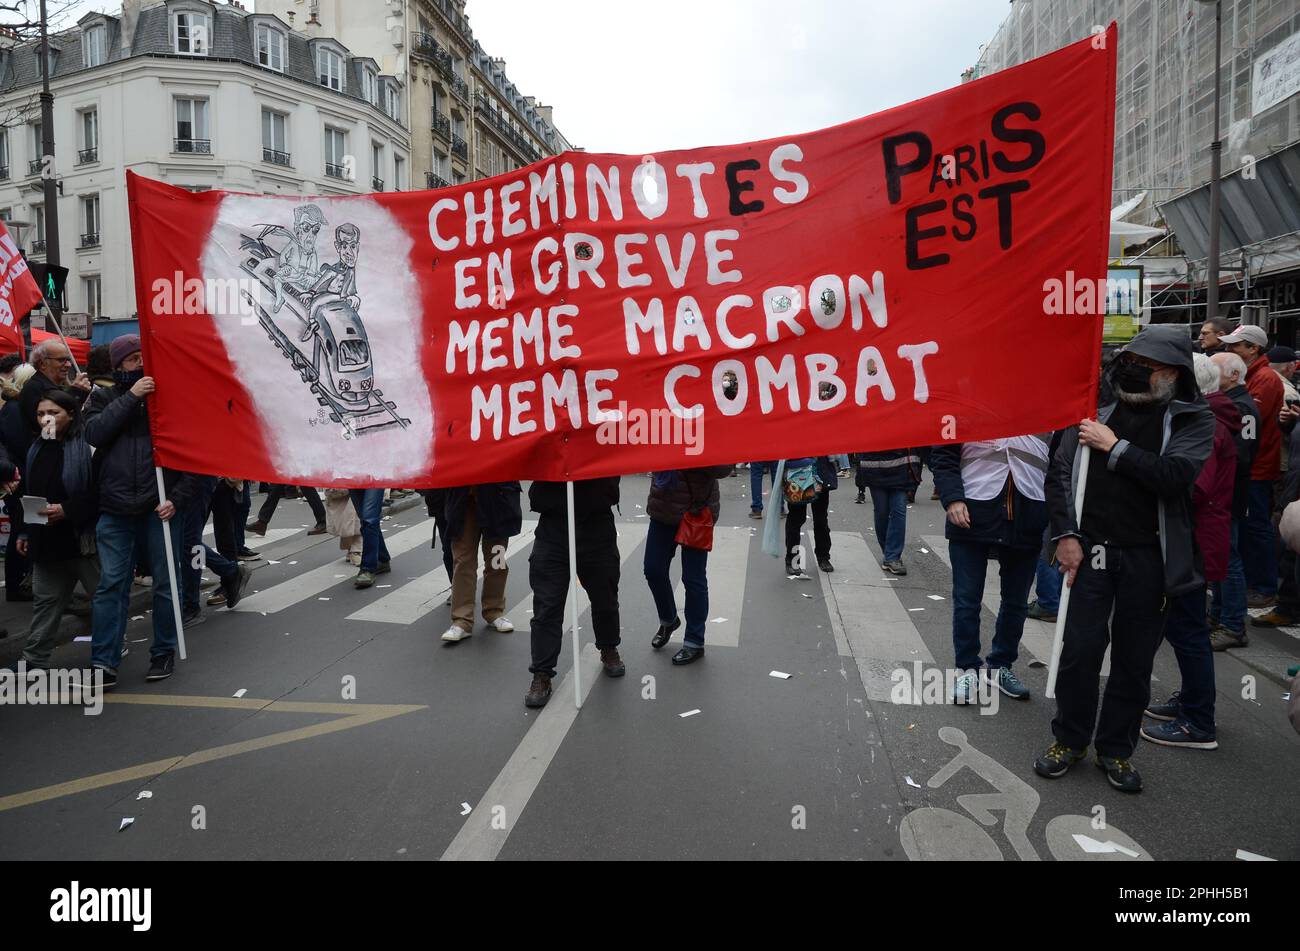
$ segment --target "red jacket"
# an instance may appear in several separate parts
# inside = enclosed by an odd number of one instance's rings
[[[1284,389],[1280,376],[1272,371],[1266,354],[1262,354],[1248,367],[1246,384],[1249,392],[1256,404],[1260,415],[1260,432],[1256,435],[1259,441],[1258,448],[1251,470],[1251,480],[1256,481],[1276,481],[1281,475],[1281,430],[1277,418],[1283,403]]]
[[[1241,412],[1234,402],[1219,390],[1207,395],[1207,401],[1215,415],[1216,421],[1213,449],[1194,484],[1193,497],[1196,542],[1203,559],[1206,582],[1222,581],[1226,578],[1230,544],[1233,494],[1237,455],[1236,435],[1242,425]]]

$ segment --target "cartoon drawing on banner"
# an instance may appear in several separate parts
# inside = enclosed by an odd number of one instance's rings
[[[337,262],[320,265],[317,244],[320,231],[329,224],[318,204],[304,204],[293,208],[293,229],[277,224],[257,224],[257,235],[241,234],[242,269],[275,296],[269,308],[246,291],[244,295],[270,339],[310,389],[331,422],[343,425],[343,436],[348,439],[393,427],[405,428],[410,424],[375,386],[375,369],[363,319],[356,278],[361,242],[361,229],[352,222],[342,222],[333,229]]]

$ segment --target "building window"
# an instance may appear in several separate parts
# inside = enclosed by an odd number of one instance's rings
[[[10,176],[9,138],[7,129],[0,129],[0,180],[7,180]]]
[[[267,25],[258,25],[257,30],[257,44],[258,60],[261,65],[277,71],[284,72],[284,57],[285,37],[283,33]]]
[[[43,165],[43,132],[42,123],[36,122],[30,126],[30,153],[32,157],[29,161],[28,175],[41,175]]]
[[[368,68],[363,68],[362,75],[362,87],[363,98],[372,105],[378,105],[377,74],[372,70]]]
[[[322,49],[318,52],[317,65],[320,85],[341,92],[343,88],[343,58],[334,51]]]
[[[45,230],[45,217],[43,205],[32,205],[33,215],[33,220],[34,240],[40,242],[40,248],[35,250],[44,251],[44,245],[46,237]]]
[[[97,110],[89,109],[79,113],[79,119],[81,147],[78,153],[78,164],[86,164],[98,161],[98,139]]]
[[[81,198],[83,224],[83,228],[80,244],[81,248],[95,247],[99,246],[101,221],[100,212],[100,199],[97,194]]]
[[[102,315],[102,284],[100,275],[84,276],[81,281],[85,311],[89,314],[92,319],[99,319]]]
[[[342,130],[326,127],[325,132],[325,172],[327,176],[340,179],[352,180],[354,176],[346,160],[347,147],[346,142],[346,133]]]
[[[383,146],[372,142],[372,190],[377,191],[384,191],[383,171],[384,165],[384,155]]]
[[[86,30],[83,36],[83,62],[86,67],[94,67],[102,65],[106,60],[107,56],[106,43],[107,29],[102,25],[97,25]]]
[[[287,151],[287,116],[268,109],[262,109],[262,120],[263,161],[284,166],[290,165],[290,157]]]
[[[175,152],[210,154],[211,150],[208,129],[208,103],[206,99],[178,98],[174,101],[176,105],[176,135]]]
[[[177,53],[192,55],[206,55],[210,49],[210,20],[208,16],[200,13],[183,12],[175,15],[173,22],[173,47]]]
[[[405,165],[405,160],[398,156],[394,156],[394,170],[393,187],[395,191],[403,191],[407,188]]]
[[[386,86],[386,111],[388,116],[396,120],[400,120],[400,110],[401,106],[400,97],[400,93],[395,85],[391,84]]]

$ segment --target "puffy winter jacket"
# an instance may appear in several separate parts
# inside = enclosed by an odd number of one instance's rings
[[[667,478],[671,473],[656,473],[648,498],[647,515],[656,521],[677,527],[687,510],[698,511],[707,505],[716,524],[720,514],[720,494],[718,479],[727,476],[732,468],[729,464],[691,469],[671,470],[676,478]],[[656,482],[668,482],[660,487]]]
[[[110,389],[96,389],[90,394],[83,412],[84,435],[87,443],[95,448],[94,469],[98,486],[99,508],[101,512],[120,515],[138,515],[152,511],[159,505],[152,444],[146,405],[125,386],[117,385]],[[194,476],[164,468],[164,483],[169,501],[181,510],[193,497],[197,484]]]
[[[912,490],[920,483],[922,475],[922,455],[914,447],[876,452],[859,453],[857,464],[856,484],[858,488],[895,489]]]
[[[1202,555],[1206,582],[1214,582],[1226,579],[1231,535],[1232,505],[1237,469],[1237,450],[1236,437],[1241,428],[1241,413],[1235,403],[1223,392],[1207,393],[1207,401],[1216,418],[1214,447],[1194,485],[1193,502],[1196,541]]]

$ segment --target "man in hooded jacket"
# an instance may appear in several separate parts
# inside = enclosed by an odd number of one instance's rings
[[[1150,693],[1150,676],[1164,626],[1166,601],[1201,587],[1205,579],[1193,535],[1191,496],[1194,483],[1214,444],[1215,418],[1195,383],[1190,340],[1180,326],[1153,326],[1139,332],[1108,369],[1115,399],[1099,409],[1097,420],[1086,420],[1066,431],[1045,484],[1056,557],[1073,589],[1056,683],[1057,713],[1051,724],[1056,740],[1034,763],[1036,773],[1056,779],[1084,756],[1095,739],[1097,763],[1115,789],[1139,793],[1143,782],[1130,762]],[[1083,456],[1080,445],[1091,448],[1086,494],[1081,517],[1073,504]],[[1111,651],[1111,667],[1098,720],[1099,677],[1108,643]]]

